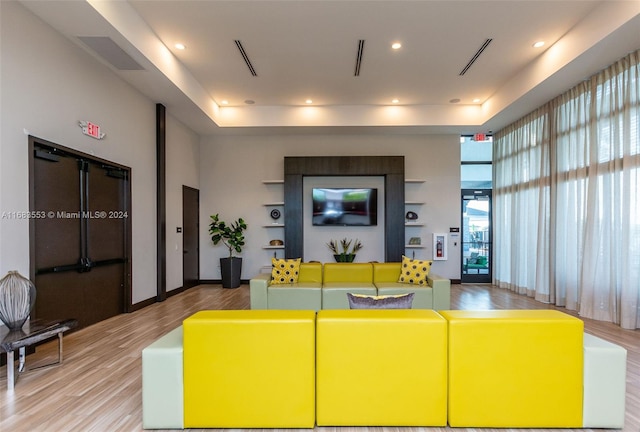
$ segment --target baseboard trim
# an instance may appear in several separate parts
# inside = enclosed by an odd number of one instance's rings
[[[221,279],[202,279],[198,282],[201,284],[220,284],[222,283]],[[241,284],[249,284],[249,279],[241,279]]]
[[[155,296],[153,297],[134,304],[131,307],[130,312],[134,312],[142,309],[153,304],[158,302],[156,297]]]

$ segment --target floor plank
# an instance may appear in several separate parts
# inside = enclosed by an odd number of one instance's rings
[[[131,314],[123,314],[67,335],[64,339],[64,363],[60,366],[30,372],[21,376],[13,393],[7,392],[4,378],[0,380],[0,430],[18,432],[79,431],[110,432],[142,431],[141,378],[141,351],[154,340],[178,326],[188,316],[202,309],[249,309],[249,291],[246,285],[236,289],[225,289],[217,285],[201,285]],[[586,331],[625,347],[628,351],[625,432],[640,432],[640,331],[624,330],[615,324],[583,319]],[[489,285],[476,284],[452,285],[452,309],[554,309],[554,307]],[[516,429],[448,428],[359,428],[351,427],[337,428],[317,427],[317,432],[486,432],[494,431],[508,432]],[[27,361],[28,367],[49,363],[57,354],[57,341],[52,341],[41,346]],[[587,431],[591,429],[562,429],[567,432]],[[0,376],[6,376],[6,369],[1,367]],[[534,429],[538,432],[558,430],[548,429]],[[533,429],[518,429],[521,432]]]

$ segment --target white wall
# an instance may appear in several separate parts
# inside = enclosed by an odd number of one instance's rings
[[[155,187],[155,103],[142,95],[81,49],[55,31],[17,3],[1,1],[0,7],[0,213],[28,211],[28,134],[128,166],[132,168],[133,303],[154,297],[156,288]],[[459,140],[458,136],[416,135],[312,135],[207,137],[202,139],[169,115],[167,125],[167,290],[174,289],[182,285],[181,235],[174,230],[181,225],[182,184],[201,190],[201,279],[220,279],[218,258],[227,255],[223,247],[213,247],[207,232],[209,215],[219,212],[226,221],[244,217],[249,223],[243,278],[248,279],[270,262],[271,252],[262,248],[272,234],[261,226],[271,222],[265,202],[282,200],[282,185],[264,185],[262,179],[283,179],[284,156],[373,155],[405,155],[406,178],[424,178],[426,183],[407,185],[407,200],[424,200],[428,204],[418,211],[427,226],[416,229],[428,248],[416,250],[416,258],[431,258],[431,232],[442,232],[460,224],[459,169]],[[29,272],[29,221],[5,217],[0,219],[0,274],[16,269],[26,276]],[[450,247],[448,261],[434,263],[434,271],[451,278],[459,278],[459,252]],[[89,120],[100,125],[107,135],[105,140],[98,141],[81,134],[78,120]]]
[[[132,168],[132,204],[133,272],[132,277],[133,303],[154,297],[156,290],[156,223],[155,104],[115,75],[112,71],[55,31],[17,3],[1,1],[0,6],[1,23],[0,30],[1,49],[0,54],[0,212],[16,212],[29,210],[28,171],[28,134],[127,166]],[[175,208],[181,208],[181,190],[178,198],[175,191],[183,184],[198,187],[198,137],[170,116],[167,120],[167,152],[171,174],[167,182],[168,218],[175,234],[176,219]],[[4,216],[0,221],[0,275],[14,269],[29,275],[29,221]],[[101,126],[107,138],[99,141],[83,135],[77,124],[79,120],[89,120]],[[181,255],[179,270],[172,253],[167,258],[169,287],[173,287],[179,277],[181,285]],[[172,245],[178,240],[169,234],[168,245]]]
[[[167,116],[166,129],[166,270],[167,279],[166,283],[167,291],[182,287],[183,281],[183,252],[182,233],[177,233],[176,227],[182,227],[182,186],[188,186],[195,189],[199,189],[199,178],[198,174],[199,158],[199,147],[200,137],[174,118]]]
[[[262,205],[268,202],[283,201],[283,185],[262,184],[263,180],[284,179],[284,156],[405,156],[405,177],[411,179],[424,179],[425,183],[407,184],[406,199],[412,201],[425,201],[426,205],[410,208],[419,214],[419,220],[425,223],[424,227],[407,229],[407,239],[412,236],[420,236],[425,248],[415,250],[415,258],[432,259],[431,232],[448,232],[450,227],[460,227],[460,144],[458,135],[374,135],[291,135],[269,136],[224,136],[203,138],[200,151],[201,220],[206,221],[210,214],[219,213],[224,220],[229,221],[242,217],[249,223],[246,237],[247,244],[242,254],[244,260],[242,279],[248,279],[260,271],[261,266],[269,265],[273,252],[262,248],[274,236],[274,230],[261,227],[272,222],[269,216],[270,208]],[[228,253],[224,247],[212,245],[205,226],[201,224],[201,279],[220,279],[218,259]],[[459,249],[450,244],[448,261],[435,261],[433,271],[446,277],[459,279],[460,275]],[[321,251],[321,261],[331,259],[322,240],[316,239],[312,241]],[[308,256],[305,251],[305,260],[316,259],[320,255]],[[346,237],[357,237],[360,233],[348,234],[344,231]],[[370,252],[379,247],[372,243]],[[364,255],[368,245],[365,239]],[[413,250],[406,250],[410,257]],[[305,231],[305,242],[309,241]]]

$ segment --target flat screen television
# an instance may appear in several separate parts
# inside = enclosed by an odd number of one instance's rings
[[[312,224],[315,226],[330,225],[353,226],[373,226],[377,225],[377,189],[371,188],[312,188],[312,201],[313,209]]]

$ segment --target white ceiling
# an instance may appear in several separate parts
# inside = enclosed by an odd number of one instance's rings
[[[364,0],[294,1],[78,0],[73,1],[29,0],[23,4],[156,102],[164,104],[171,114],[201,134],[288,132],[311,132],[472,133],[499,129],[640,46],[640,1],[488,1],[482,0],[368,1]],[[119,70],[79,39],[90,36],[108,37],[141,66],[141,70]],[[234,41],[239,39],[258,76],[252,76]],[[365,40],[359,77],[354,76],[359,40]],[[463,76],[459,74],[487,40],[492,40]],[[543,48],[531,47],[538,39],[547,42]],[[402,49],[392,50],[391,42],[402,42]],[[180,41],[187,46],[182,52],[173,46]]]

